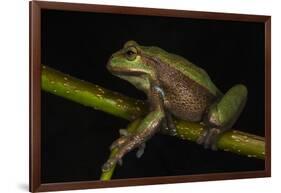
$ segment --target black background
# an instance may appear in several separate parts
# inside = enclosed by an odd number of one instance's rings
[[[141,16],[44,10],[42,14],[42,63],[76,77],[122,93],[132,97],[146,99],[144,94],[125,81],[111,75],[105,68],[108,59],[112,53],[122,48],[125,42],[132,39],[143,45],[152,45],[160,47],[170,52],[181,55],[206,70],[216,85],[224,92],[237,83],[243,83],[248,87],[249,95],[245,109],[234,127],[240,130],[264,136],[264,25],[260,23],[205,20],[161,17]],[[42,183],[89,180],[98,180],[101,173],[100,169],[110,153],[108,148],[113,141],[118,138],[118,128],[125,128],[128,122],[119,118],[92,109],[42,91]],[[144,155],[139,160],[135,156],[135,151],[126,155],[123,160],[123,166],[116,169],[113,178],[123,178],[180,175],[239,171],[264,170],[264,161],[246,157],[227,152],[206,150],[197,144],[171,137],[158,134],[148,141]]]

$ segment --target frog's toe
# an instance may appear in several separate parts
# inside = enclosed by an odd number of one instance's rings
[[[196,142],[198,143],[196,144],[200,144],[200,145],[204,143],[205,140],[207,135],[208,135],[208,130],[204,131],[202,135],[198,138]]]
[[[121,147],[128,139],[128,136],[123,136],[119,138],[112,143],[110,147],[110,150],[114,150],[113,149]]]
[[[115,149],[113,148],[118,148],[124,144],[128,139],[130,137],[130,133],[125,129],[121,129],[120,128],[119,133],[121,137],[120,137],[111,144],[110,149],[111,150]]]
[[[216,142],[211,145],[211,149],[214,151],[215,151],[219,150],[217,148]]]
[[[125,129],[119,129],[119,132],[120,136],[128,136],[129,134],[129,132]]]
[[[221,130],[217,128],[212,128],[210,129],[209,129],[203,133],[203,135],[198,138],[197,143],[200,144],[204,145],[204,148],[207,149],[217,150],[217,144],[216,146],[218,138],[221,132]]]
[[[119,158],[118,163],[121,167],[123,163],[122,159],[121,158],[120,160]]]
[[[142,143],[139,147],[139,148],[136,153],[136,157],[139,158],[144,154],[145,147],[145,143]]]

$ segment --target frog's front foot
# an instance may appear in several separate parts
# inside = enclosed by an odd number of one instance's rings
[[[218,139],[219,135],[220,137],[221,131],[221,130],[217,128],[212,128],[210,129],[206,129],[208,130],[204,131],[203,135],[201,136],[197,139],[197,143],[200,144],[204,145],[204,148],[208,149],[209,148],[213,150],[217,150],[217,144],[216,146]]]
[[[128,131],[125,129],[121,129],[119,130],[120,136],[120,138],[119,138],[112,143],[110,147],[110,150],[114,150],[113,149],[121,147],[131,136],[130,132],[129,134]]]

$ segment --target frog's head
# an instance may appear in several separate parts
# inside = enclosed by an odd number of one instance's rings
[[[119,76],[141,76],[147,74],[151,74],[152,70],[151,66],[145,61],[142,55],[142,50],[140,45],[134,41],[133,42],[132,40],[125,43],[123,48],[120,50],[114,53],[109,60],[107,65],[107,69],[114,75]]]

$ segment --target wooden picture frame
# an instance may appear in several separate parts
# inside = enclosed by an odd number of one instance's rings
[[[52,191],[69,190],[95,188],[141,185],[155,184],[176,183],[201,181],[235,179],[244,178],[271,177],[271,16],[250,15],[221,13],[217,13],[190,11],[132,7],[112,6],[85,4],[65,3],[38,1],[29,1],[30,17],[30,192]],[[42,10],[53,10],[83,12],[108,13],[132,15],[157,16],[163,17],[180,18],[223,21],[234,21],[248,23],[248,22],[261,23],[264,27],[264,102],[265,150],[266,154],[264,162],[265,164],[264,170],[216,173],[185,175],[153,177],[138,178],[120,179],[116,179],[108,181],[82,181],[50,183],[42,183],[41,176],[42,167],[41,162],[41,138],[42,134],[41,129],[41,64],[41,37],[41,16]]]

